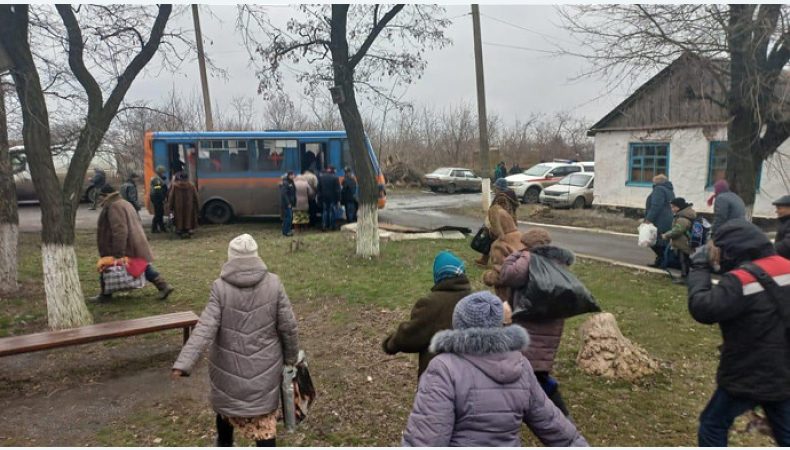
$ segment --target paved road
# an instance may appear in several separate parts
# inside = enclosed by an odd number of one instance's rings
[[[483,223],[482,213],[480,219],[458,215],[452,215],[442,211],[443,208],[454,208],[480,205],[479,194],[447,195],[426,193],[391,197],[386,208],[380,212],[380,220],[394,224],[433,228],[445,225],[463,226],[476,231]],[[581,230],[570,230],[549,225],[540,225],[550,230],[555,243],[580,254],[619,261],[637,265],[643,265],[653,261],[655,255],[651,250],[636,246],[636,237]],[[518,229],[525,230],[533,225],[520,224]]]
[[[461,215],[447,214],[443,209],[480,205],[480,194],[463,194],[449,195],[426,192],[421,194],[394,195],[389,197],[387,207],[380,212],[380,221],[401,225],[432,228],[446,225],[463,226],[475,231],[482,225],[482,216],[478,219]],[[598,233],[582,230],[572,230],[543,225],[550,230],[556,244],[570,249],[577,253],[639,265],[643,265],[652,261],[654,257],[651,250],[637,247],[635,237]],[[20,231],[41,231],[39,206],[35,205],[19,205]],[[90,211],[87,204],[82,204],[77,215],[77,229],[95,229],[99,211]],[[141,216],[146,228],[150,226],[151,215],[143,209]],[[525,230],[532,225],[520,224],[519,229]]]
[[[18,206],[20,231],[27,232],[35,232],[41,230],[41,217],[39,204],[23,204]],[[81,204],[77,213],[76,220],[76,229],[95,229],[97,222],[100,210],[90,210],[88,204]],[[145,210],[141,210],[140,214],[143,222],[146,227],[150,227],[152,216]]]

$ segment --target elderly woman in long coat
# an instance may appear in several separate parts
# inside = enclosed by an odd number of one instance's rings
[[[228,261],[224,264],[219,278],[213,283],[208,303],[192,335],[182,350],[172,369],[173,379],[191,374],[202,352],[210,345],[209,374],[211,389],[210,401],[216,414],[217,446],[232,446],[234,428],[260,446],[275,446],[276,432],[276,414],[280,402],[283,365],[295,365],[298,357],[297,325],[292,308],[282,283],[278,276],[270,272],[258,255],[258,245],[250,235],[245,234],[232,239],[228,251]]]
[[[187,173],[179,172],[174,183],[168,194],[167,206],[168,210],[168,214],[173,214],[173,219],[177,233],[182,237],[190,237],[198,224],[198,207],[199,201],[196,187],[189,181]]]

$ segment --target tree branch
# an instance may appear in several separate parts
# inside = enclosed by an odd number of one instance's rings
[[[402,4],[397,4],[384,15],[380,21],[375,23],[371,31],[368,35],[363,43],[354,55],[349,60],[349,64],[352,69],[356,67],[357,65],[364,57],[381,32],[394,17],[406,6]]]
[[[98,113],[102,107],[103,97],[101,89],[96,80],[86,67],[83,56],[84,50],[84,42],[81,29],[71,6],[69,5],[59,4],[56,8],[66,28],[68,36],[68,57],[69,65],[74,75],[82,86],[86,93],[88,98],[88,117],[92,117],[92,115]]]

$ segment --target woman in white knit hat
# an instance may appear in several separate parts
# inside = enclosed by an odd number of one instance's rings
[[[259,257],[257,244],[250,235],[244,234],[232,239],[228,249],[228,261],[224,264],[219,278],[213,282],[208,304],[201,315],[198,325],[185,345],[172,369],[173,379],[190,374],[201,353],[211,344],[209,371],[211,390],[211,404],[216,413],[217,446],[232,446],[234,427],[244,436],[256,442],[257,446],[275,446],[276,414],[279,404],[283,364],[292,365],[296,363],[298,352],[297,326],[291,305],[279,277],[267,271],[267,267]]]

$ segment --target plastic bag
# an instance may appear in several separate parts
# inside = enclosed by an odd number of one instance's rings
[[[316,396],[316,392],[309,372],[304,351],[299,350],[296,366],[285,366],[283,369],[283,377],[281,391],[282,400],[283,420],[287,431],[293,431],[297,425],[305,419]]]
[[[638,240],[638,245],[641,247],[651,247],[655,245],[657,240],[658,234],[657,228],[652,224],[647,223],[643,223],[639,225],[638,230],[639,235]]]
[[[514,308],[513,319],[530,321],[560,319],[592,312],[601,312],[600,307],[588,289],[568,270],[548,258],[532,253],[529,264],[529,275],[528,282],[514,298]]]
[[[129,273],[126,266],[122,265],[115,265],[105,268],[101,274],[102,290],[102,294],[110,294],[115,292],[138,289],[145,287],[146,280],[144,275],[141,275],[136,278]]]

